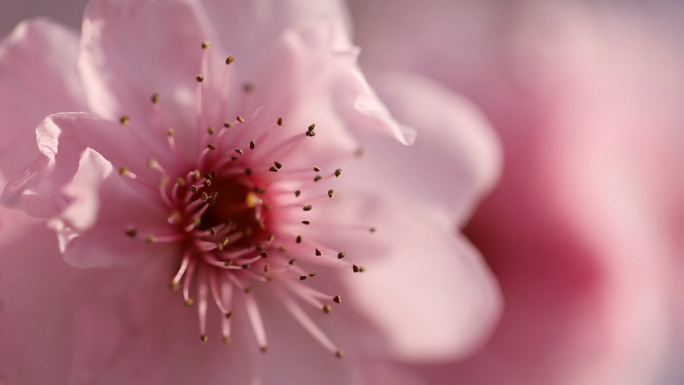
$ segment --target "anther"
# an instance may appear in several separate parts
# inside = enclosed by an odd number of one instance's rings
[[[230,128],[231,126],[232,125],[228,122],[224,122],[223,124],[224,128]]]
[[[307,129],[307,131],[314,131],[316,126],[314,125],[316,124],[311,124]]]
[[[262,353],[266,353],[268,351],[268,347],[266,346],[262,346],[261,345],[260,350]]]
[[[205,41],[201,43],[201,48],[204,50],[208,49],[212,46],[211,45],[209,42]]]
[[[176,181],[177,184],[181,186],[185,186],[186,184],[186,182],[184,178],[180,177],[178,177]]]
[[[233,63],[234,61],[234,57],[232,56],[228,56],[225,62],[227,66],[228,65],[229,65]]]
[[[298,235],[296,238],[296,243],[298,244],[302,242],[302,238],[301,235]]]
[[[306,225],[310,225],[311,224],[310,220],[304,220],[303,219],[302,224]]]
[[[124,125],[130,122],[130,117],[125,115],[123,116],[121,116],[119,120],[120,124]]]
[[[216,231],[215,227],[211,227],[210,229],[210,233],[212,236],[216,236],[217,235],[217,231]]]
[[[277,169],[281,169],[283,166],[280,162],[274,161],[274,164]]]
[[[335,352],[335,356],[340,359],[344,357],[344,354],[342,350],[338,350]]]
[[[299,197],[301,195],[301,191],[300,190],[296,190],[295,193],[295,197]]]
[[[193,299],[189,299],[185,301],[185,305],[188,307],[189,307],[193,306],[194,302],[194,300]]]
[[[307,279],[307,275],[300,275],[300,281],[302,281]]]
[[[244,151],[240,149],[235,149],[235,152],[241,155],[245,152]]]
[[[305,206],[303,207],[303,211],[310,211],[312,210],[312,206],[310,205]]]
[[[212,175],[209,173],[205,173],[204,176],[205,179],[212,179]]]
[[[154,93],[151,97],[151,100],[153,104],[158,104],[160,100],[160,95],[158,93]]]
[[[270,264],[265,264],[264,267],[264,272],[268,272],[270,269]]]
[[[208,187],[211,186],[211,180],[206,180],[203,182],[204,186]]]
[[[292,258],[294,259],[292,259],[289,261],[288,262],[289,265],[295,265],[296,263],[296,259]]]
[[[145,238],[146,243],[150,244],[154,243],[155,239],[156,238],[152,235],[150,235]]]
[[[137,230],[133,228],[128,230],[125,233],[125,235],[132,238],[136,237],[137,233]]]
[[[211,127],[208,127],[207,131],[209,135],[214,135],[216,131],[214,127],[210,126]]]
[[[310,137],[314,137],[316,133],[314,132],[316,131],[310,130],[306,132],[306,135]]]
[[[218,175],[217,171],[212,171],[211,175],[213,180],[214,179],[218,176]]]
[[[338,295],[336,295],[333,299],[334,302],[338,304],[342,303],[341,302],[341,297]]]
[[[327,305],[323,305],[322,309],[324,313],[326,313],[327,314],[331,312],[332,308],[331,306],[326,304]]]
[[[342,169],[337,169],[334,174],[336,177],[340,177],[342,173]]]
[[[329,198],[333,198],[334,194],[334,190],[330,189],[332,190],[328,190],[328,194]]]
[[[192,171],[192,176],[194,180],[199,180],[201,178],[201,174],[199,170],[198,171],[197,169]]]
[[[119,169],[119,174],[122,175],[127,175],[129,171],[128,167],[124,166],[121,166]]]
[[[249,93],[254,90],[252,89],[254,88],[252,84],[250,83],[244,83],[242,88],[245,93]]]
[[[180,284],[176,282],[171,282],[169,286],[171,290],[176,291],[180,289]]]
[[[245,172],[247,175],[251,175],[252,174],[252,170],[250,168],[246,168],[245,171]]]
[[[374,227],[372,227],[368,230],[372,233],[376,232],[376,228]]]
[[[241,123],[244,123],[245,122],[244,118],[238,115],[236,118],[237,121]]]
[[[225,315],[226,320],[227,319],[229,319],[233,316],[233,312],[232,311],[228,311]]]
[[[278,172],[278,169],[276,167],[272,166],[269,168],[269,171],[274,172]]]
[[[193,185],[190,187],[190,191],[193,193],[198,193],[199,190],[197,189],[199,188]]]
[[[200,337],[201,341],[205,343],[206,343],[208,339],[207,335],[203,334]]]
[[[315,254],[316,256],[320,256],[322,255],[322,251],[321,253],[320,249],[316,248],[315,250]]]
[[[255,148],[256,144],[254,140],[252,140],[249,145],[250,149],[254,150],[253,149]]]
[[[353,264],[352,269],[354,273],[358,273],[360,271],[360,267],[356,265],[354,265]]]
[[[287,251],[287,248],[284,246],[279,246],[278,249],[279,251],[283,252]]]
[[[231,336],[223,336],[222,340],[224,345],[229,345],[231,342]]]
[[[174,136],[175,132],[173,128],[169,128],[167,131],[167,136]]]
[[[248,294],[252,293],[253,289],[251,286],[246,286],[248,287],[245,287],[244,291],[247,295]]]
[[[315,172],[320,172],[321,170],[319,167],[315,166],[313,168],[314,173]]]
[[[323,178],[319,175],[318,175],[312,180],[315,182],[316,182],[322,179]]]
[[[204,76],[202,75],[198,75],[196,76],[196,80],[198,83],[202,83],[204,80]]]
[[[271,234],[267,239],[269,242],[273,242],[275,238],[275,234]]]
[[[310,278],[311,277],[315,277],[317,273],[316,271],[313,271],[308,274]]]
[[[214,144],[213,143],[209,143],[207,146],[208,149],[214,151],[212,150],[216,150],[217,146]]]
[[[346,254],[347,253],[341,252],[339,252],[338,255],[338,259],[342,259],[345,258]]]
[[[268,252],[266,251],[261,251],[260,256],[263,258],[267,258],[268,256]]]
[[[282,118],[278,118],[277,123],[280,127],[281,126],[283,125],[283,120]]]

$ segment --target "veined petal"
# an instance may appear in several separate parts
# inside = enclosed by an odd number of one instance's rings
[[[12,177],[35,158],[39,154],[35,145],[35,128],[46,115],[63,111],[86,111],[86,106],[76,65],[78,54],[78,36],[73,31],[45,19],[33,19],[19,24],[9,36],[0,43],[0,115],[2,119],[0,130],[3,139],[0,143],[0,168],[7,177]]]

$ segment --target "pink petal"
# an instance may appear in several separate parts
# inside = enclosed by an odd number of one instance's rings
[[[373,189],[384,195],[399,195],[410,201],[420,202],[425,206],[422,210],[430,210],[436,215],[444,215],[446,223],[452,224],[455,218],[461,223],[468,218],[484,193],[488,192],[499,177],[502,159],[499,142],[486,120],[475,106],[429,79],[407,73],[387,72],[371,77],[374,87],[398,120],[418,130],[417,142],[408,149],[382,137],[367,142],[362,160],[352,165],[348,174],[355,183],[368,185],[368,180],[376,180]]]
[[[3,120],[1,131],[3,139],[0,143],[0,169],[9,177],[14,175],[39,155],[35,145],[35,128],[46,115],[63,111],[84,111],[86,107],[76,66],[78,54],[78,36],[73,32],[59,25],[44,19],[36,19],[23,22],[16,27],[12,34],[0,43],[0,114]]]
[[[427,212],[414,207],[410,202],[387,196],[369,198],[362,195],[352,202],[343,196],[339,197],[347,209],[339,212],[335,219],[357,225],[377,226],[376,233],[359,234],[333,228],[327,230],[329,241],[347,253],[346,260],[366,267],[367,271],[354,275],[351,270],[344,277],[349,291],[346,295],[355,300],[351,306],[376,325],[374,335],[359,335],[369,352],[377,351],[402,359],[422,361],[438,360],[464,356],[482,344],[499,318],[501,302],[498,286],[477,251],[462,237],[457,235],[452,227],[444,225],[441,218],[436,219]],[[371,254],[373,259],[359,261],[356,256]],[[353,234],[356,242],[352,244],[348,241]]]

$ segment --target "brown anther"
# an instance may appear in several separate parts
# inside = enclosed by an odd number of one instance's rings
[[[218,175],[217,171],[212,171],[211,174],[212,179],[215,179]],[[218,194],[217,192],[216,194]]]
[[[316,133],[314,133],[316,132],[311,130],[306,132],[306,136],[310,137],[314,137]]]
[[[193,193],[198,193],[198,191],[199,191],[197,186],[193,185],[190,187],[190,191]]]
[[[174,136],[175,132],[173,128],[169,128],[167,131],[167,136],[172,137],[170,136]]]
[[[211,182],[212,184],[211,180],[205,180],[203,183],[203,185],[207,187],[211,186]]]
[[[322,309],[324,313],[326,313],[327,314],[331,312],[332,308],[331,306],[326,304],[327,305],[323,305]]]
[[[235,152],[241,155],[245,152],[241,149],[235,149]]]
[[[232,259],[230,259],[225,262],[224,261],[224,266],[229,267],[229,266],[233,266],[234,262]]]
[[[334,194],[334,190],[330,189],[332,190],[328,190],[328,194],[329,198],[333,198]]]
[[[276,167],[272,166],[269,168],[269,171],[274,172],[278,172],[278,169]]]
[[[361,273],[366,271],[366,268],[363,266],[359,266],[359,272],[361,272]]]
[[[292,258],[294,259],[292,259],[287,263],[290,265],[295,265],[296,263],[296,259]]]
[[[340,177],[342,173],[342,169],[337,169],[334,174],[336,177]]]
[[[270,268],[270,264],[265,264],[264,267],[264,272],[268,272]]]
[[[323,178],[319,175],[318,175],[312,180],[315,182],[316,182],[322,179]]]
[[[208,198],[210,199],[206,199],[208,200],[206,201],[208,205],[212,205],[216,203],[216,200],[213,198]]]
[[[202,75],[198,75],[196,76],[196,80],[198,83],[202,83],[204,80],[204,76]]]
[[[252,266],[251,265],[246,263],[247,264],[243,264],[241,267],[244,269],[248,269]]]
[[[188,307],[189,307],[193,306],[194,302],[194,300],[193,299],[189,299],[185,301],[185,305]]]
[[[354,265],[353,264],[352,269],[354,273],[358,273],[360,271],[360,267],[356,265]]]
[[[341,297],[339,295],[335,295],[337,296],[333,297],[333,301],[338,304],[342,303],[341,302]]]
[[[150,235],[145,238],[146,243],[150,244],[154,243],[155,239],[156,238],[152,235]]]
[[[234,61],[234,57],[232,56],[228,56],[225,62],[227,66],[228,65],[229,65],[233,63]]]
[[[153,104],[158,104],[160,100],[160,95],[158,93],[154,93],[151,97],[151,100]]]
[[[137,233],[137,230],[133,228],[131,228],[125,232],[125,235],[132,238],[136,237]]]
[[[274,164],[277,169],[281,169],[283,166],[280,162],[274,161]]]
[[[180,289],[180,284],[177,282],[171,282],[169,285],[169,286],[172,291],[176,291]]]
[[[313,171],[318,172],[322,171],[321,170],[319,167],[315,166],[313,167]]]
[[[224,345],[229,345],[231,342],[231,336],[223,336],[222,339]]]
[[[205,343],[209,340],[208,339],[207,335],[203,334],[200,337],[201,341]]]
[[[321,253],[320,249],[316,248],[315,250],[315,254],[316,256],[320,256],[322,255],[322,251]]]
[[[269,242],[273,242],[275,238],[275,234],[271,234],[267,239]]]
[[[129,170],[128,167],[124,166],[121,166],[119,169],[119,173],[120,175],[124,175],[128,174]]]
[[[210,233],[212,236],[216,236],[217,235],[217,231],[216,231],[215,227],[211,227],[210,229]]]
[[[295,197],[299,197],[301,195],[301,191],[300,190],[296,190],[295,193]]]
[[[245,171],[245,172],[247,175],[251,175],[252,174],[252,170],[250,168],[246,168]]]
[[[372,233],[376,232],[377,229],[374,227],[370,227],[369,231]]]
[[[263,258],[267,258],[268,256],[268,252],[264,251],[261,251],[260,256]]]
[[[309,273],[309,277],[315,277],[317,273],[316,271],[313,271]]]
[[[298,244],[302,242],[302,238],[301,235],[298,235],[296,238],[296,243]]]
[[[243,235],[247,237],[251,236],[253,232],[252,228],[250,227],[248,227],[243,230]]]
[[[204,176],[205,179],[212,179],[212,175],[209,173],[205,173]]]
[[[342,259],[345,258],[346,254],[345,252],[339,252],[338,255],[338,259]]]
[[[193,224],[195,227],[199,227],[201,223],[201,218],[198,217],[193,220]]]
[[[125,115],[123,116],[121,116],[119,120],[120,124],[124,125],[130,122],[130,117]]]
[[[180,177],[178,177],[176,181],[180,186],[185,186],[186,184],[186,182],[184,178]]]
[[[303,207],[303,211],[310,211],[312,210],[312,206],[311,205],[307,205]]]
[[[214,151],[212,150],[216,150],[217,146],[214,144],[213,143],[209,143],[207,146],[208,149]]]
[[[210,135],[214,135],[216,131],[214,127],[210,126],[209,128],[208,126],[207,133]]]
[[[258,219],[257,224],[261,230],[265,230],[266,226],[264,222],[260,220],[259,221]]]
[[[225,128],[229,128],[231,127],[231,123],[229,122],[224,122],[223,125]]]
[[[279,251],[283,252],[287,251],[287,248],[284,246],[279,246],[278,249]]]
[[[315,124],[311,124],[307,129],[307,131],[314,131],[316,127],[316,125]]]
[[[252,293],[253,289],[251,286],[247,286],[249,287],[245,287],[244,291],[247,295],[248,294]]]
[[[266,353],[268,351],[268,347],[266,346],[262,346],[261,345],[260,350],[262,353]]]
[[[236,118],[237,121],[241,123],[244,123],[245,122],[244,118],[238,115]]]
[[[300,281],[302,281],[307,279],[307,275],[300,275]]]
[[[192,176],[195,180],[199,180],[201,178],[201,174],[199,170],[196,170],[192,171]]]
[[[225,315],[226,320],[227,319],[229,319],[233,316],[233,312],[232,311],[228,311]]]
[[[209,42],[205,41],[201,43],[201,48],[204,50],[208,49],[212,46],[211,45]]]
[[[278,118],[277,123],[280,127],[281,126],[283,125],[283,120],[282,118]]]
[[[225,247],[229,242],[229,238],[228,237],[224,237],[221,241],[221,245]]]
[[[253,150],[256,146],[256,144],[254,140],[252,140],[249,145],[250,149],[252,149]]]
[[[310,220],[304,220],[303,219],[302,224],[306,225],[310,225],[311,224]]]
[[[242,88],[244,93],[250,93],[254,88],[252,84],[250,83],[244,83]]]
[[[335,356],[338,358],[342,359],[344,356],[344,352],[342,350],[338,350],[335,352]]]

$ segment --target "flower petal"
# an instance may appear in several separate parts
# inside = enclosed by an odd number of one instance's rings
[[[368,271],[352,275],[351,269],[344,277],[349,296],[355,300],[351,306],[374,323],[377,330],[366,348],[370,351],[384,349],[381,354],[389,354],[401,359],[423,361],[445,359],[464,356],[483,343],[499,317],[501,302],[498,286],[479,254],[466,239],[454,233],[455,229],[405,201],[395,200],[390,196],[365,197],[361,195],[352,201],[346,196],[340,196],[338,204],[345,204],[346,210],[337,212],[340,221],[377,226],[373,234],[350,234],[348,230],[328,231],[328,240],[348,254],[346,259],[366,267]],[[380,346],[377,333],[387,342],[389,346]],[[357,259],[362,255],[373,256],[364,260]],[[354,242],[349,242],[353,235]]]
[[[16,27],[10,36],[0,43],[0,114],[3,120],[1,131],[3,139],[0,143],[0,168],[6,176],[12,177],[39,155],[35,145],[35,128],[46,115],[63,111],[85,111],[86,107],[76,64],[78,55],[78,37],[76,33],[50,21],[42,19],[24,21]]]
[[[416,143],[409,148],[404,148],[385,138],[376,138],[368,143],[362,160],[348,167],[350,178],[357,183],[367,184],[370,179],[379,182],[373,187],[384,195],[402,195],[404,199],[420,202],[431,209],[435,215],[443,215],[448,223],[453,223],[454,217],[461,223],[468,218],[478,202],[499,177],[502,162],[499,142],[486,120],[475,106],[432,81],[419,75],[397,72],[376,73],[371,79],[374,86],[395,117],[404,124],[414,127],[419,131]]]

